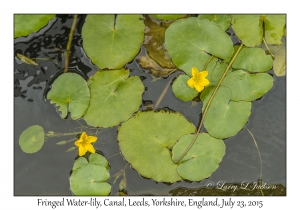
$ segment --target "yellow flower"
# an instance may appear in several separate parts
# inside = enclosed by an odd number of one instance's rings
[[[83,132],[80,137],[79,140],[76,141],[75,144],[78,147],[79,151],[79,156],[81,156],[85,155],[87,151],[92,152],[90,153],[95,153],[95,150],[92,144],[90,144],[97,141],[97,137],[93,136],[89,136],[85,133],[87,132]]]
[[[192,68],[192,76],[187,82],[187,83],[191,88],[195,88],[198,92],[200,92],[205,88],[203,87],[209,85],[209,80],[205,78],[208,74],[208,71],[206,71],[198,72],[197,68],[193,67]]]

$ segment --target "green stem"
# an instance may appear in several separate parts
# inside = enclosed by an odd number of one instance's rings
[[[251,131],[247,128],[246,128],[247,130],[250,134],[252,138],[257,149],[260,160],[261,169],[260,176],[260,187],[261,185],[260,190],[262,195],[264,196],[262,189],[262,160],[260,152],[256,141]]]
[[[213,54],[206,63],[203,70],[207,70],[206,69],[209,63],[214,57]]]
[[[66,49],[66,53],[65,66],[64,72],[65,74],[68,70],[69,62],[70,52],[73,36],[75,28],[78,15],[76,15],[78,14],[74,15],[74,17],[72,25],[70,32],[68,41]]]
[[[273,55],[266,42],[264,38],[263,37],[263,41],[268,51],[272,57],[274,61],[275,56]]]
[[[242,48],[243,44],[241,44],[234,56],[231,60],[228,66],[222,76],[220,80],[210,98],[205,108],[201,119],[200,124],[194,138],[190,144],[184,152],[178,159],[175,163],[178,163],[186,154],[191,148],[196,140],[199,134],[204,121],[204,119],[212,101],[216,93],[225,77],[235,59]]]

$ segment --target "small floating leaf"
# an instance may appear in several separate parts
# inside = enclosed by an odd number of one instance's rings
[[[180,18],[186,15],[180,14],[151,14],[151,16],[158,19],[167,20],[171,20]]]
[[[53,14],[15,14],[14,17],[14,38],[16,38],[22,36],[26,36],[34,32],[36,32],[40,30],[42,28],[48,23],[50,19],[54,18],[56,16]]]
[[[75,73],[66,73],[61,75],[53,82],[51,90],[47,93],[47,98],[53,105],[54,103],[59,107],[58,109],[61,113],[61,118],[66,118],[68,111],[71,112],[71,116],[73,120],[78,119],[84,115],[89,105],[90,97],[90,91],[88,87],[87,82],[79,75]]]
[[[166,35],[165,40],[166,48],[168,52],[171,57],[173,62],[178,68],[183,70],[187,75],[191,77],[191,71],[192,67],[196,67],[200,71],[204,70],[203,68],[206,63],[211,56],[210,54],[222,59],[230,59],[233,53],[233,44],[229,36],[219,26],[214,23],[207,20],[200,20],[195,17],[191,17],[186,19],[180,19],[171,24],[166,31]]]
[[[72,192],[76,195],[84,196],[109,195],[111,190],[111,185],[106,182],[110,176],[108,169],[108,164],[106,159],[100,154],[94,153],[89,156],[89,163],[85,157],[80,157],[76,160],[72,169],[72,173],[70,177],[70,185]]]
[[[74,171],[72,173],[70,179],[70,186],[71,190],[75,195],[84,196],[96,196],[100,195],[105,196],[110,194],[111,188],[110,184],[106,182],[109,178],[110,177],[109,173],[105,167],[91,163],[89,163],[78,168]]]
[[[101,69],[107,68],[110,69],[118,69],[124,66],[128,62],[132,60],[137,54],[144,39],[144,31],[145,27],[142,19],[142,15],[106,15],[93,15],[89,14],[86,18],[82,31],[83,43],[83,47],[87,54],[91,59],[93,63]]]
[[[176,97],[184,101],[189,101],[193,99],[198,95],[198,91],[195,89],[188,86],[187,81],[191,78],[186,75],[180,75],[174,82],[172,86],[173,93],[174,93]]]
[[[265,39],[267,44],[275,44],[277,45],[282,44],[281,39],[285,34],[286,16],[287,15],[279,15],[267,14],[269,15],[265,15],[264,19],[265,27]]]
[[[34,153],[40,150],[42,147],[44,143],[44,130],[41,126],[37,125],[33,125],[23,131],[19,138],[19,144],[22,150],[26,153]]]
[[[246,70],[250,72],[266,72],[270,70],[272,68],[273,62],[271,55],[266,55],[263,49],[259,48],[250,48],[244,47],[246,48],[242,48],[242,49],[236,58],[232,65],[233,68],[238,69],[242,69]]]
[[[216,93],[208,110],[206,116],[204,120],[204,126],[210,135],[216,138],[221,139],[236,135],[244,126],[247,122],[251,112],[251,102],[239,101],[240,102],[230,101],[232,93],[230,89],[224,86],[220,86],[220,87]],[[211,86],[203,90],[200,96],[201,100],[203,104],[202,110],[204,110],[211,95],[215,87]]]
[[[144,86],[139,77],[134,76],[128,78],[129,74],[129,70],[122,69],[120,70],[101,70],[96,73],[93,77],[89,79],[89,85],[91,92],[91,96],[90,105],[85,115],[84,114],[84,119],[87,123],[89,125],[96,127],[113,127],[130,118],[134,112],[138,111],[139,108],[142,102],[142,94],[144,90]]]
[[[225,145],[222,139],[217,139],[213,137],[206,133],[202,133],[198,135],[198,136],[193,146],[183,158],[180,162],[177,170],[180,176],[184,179],[192,181],[200,181],[211,176],[212,173],[218,168],[220,163],[222,159],[225,154]],[[188,134],[179,139],[177,143],[174,146],[172,152],[173,156],[172,157],[173,161],[177,160],[178,158],[185,150],[194,138],[194,135]]]
[[[226,76],[222,84],[223,85],[231,89],[231,100],[236,101],[251,101],[257,99],[261,97],[272,88],[273,84],[273,78],[269,74],[265,73],[250,74],[249,72],[242,70],[238,70],[233,72],[232,72]]]
[[[118,138],[121,151],[126,160],[131,163],[133,168],[137,170],[141,175],[147,178],[150,178],[158,182],[169,182],[173,183],[182,179],[177,172],[177,165],[172,161],[170,151],[177,140],[183,135],[195,132],[195,128],[193,124],[186,120],[180,113],[176,113],[163,111],[158,112],[150,111],[145,112],[140,112],[121,125],[118,130]]]
[[[19,59],[23,62],[27,64],[29,64],[37,66],[38,64],[36,62],[29,58],[21,54],[18,53],[16,54]]]
[[[202,19],[206,19],[210,21],[214,22],[221,27],[224,31],[228,29],[230,25],[231,19],[230,15],[224,14],[202,14],[197,17],[202,20]]]
[[[229,65],[224,62],[219,62],[218,59],[214,58],[209,62],[209,63],[206,69],[208,72],[208,76],[206,77],[209,81],[210,82],[209,86],[213,85],[216,86],[221,78],[225,71],[228,66]],[[230,68],[229,72],[231,70]]]

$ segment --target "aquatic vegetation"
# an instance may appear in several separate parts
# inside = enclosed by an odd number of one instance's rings
[[[83,132],[80,136],[80,137],[75,143],[75,145],[78,147],[79,155],[80,156],[86,155],[87,151],[91,153],[95,153],[95,150],[92,144],[90,143],[93,143],[97,141],[97,137],[95,136],[89,136],[85,133],[87,132]]]

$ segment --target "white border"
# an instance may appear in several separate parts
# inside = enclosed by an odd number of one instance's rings
[[[195,0],[175,1],[168,1],[154,0],[146,1],[138,0],[127,1],[117,0],[95,1],[60,1],[55,0],[49,1],[23,1],[17,0],[13,1],[5,1],[1,6],[1,23],[2,29],[0,34],[2,42],[1,47],[1,73],[2,77],[1,86],[1,116],[4,116],[1,125],[1,176],[2,183],[1,188],[1,209],[19,209],[29,207],[32,209],[39,209],[43,207],[37,207],[37,197],[13,197],[13,167],[14,163],[13,158],[13,99],[13,43],[13,13],[53,13],[72,14],[77,13],[81,14],[88,13],[136,13],[140,14],[155,13],[223,13],[283,13],[287,14],[287,85],[287,197],[232,197],[233,200],[264,200],[264,209],[274,209],[274,207],[282,207],[294,209],[299,205],[299,199],[297,195],[298,183],[296,177],[299,173],[299,162],[296,155],[299,153],[299,140],[296,133],[298,124],[298,119],[299,100],[298,81],[300,77],[299,72],[298,62],[300,54],[296,48],[299,44],[300,31],[299,24],[300,17],[298,11],[299,6],[293,1],[288,1],[278,2],[273,0],[229,1],[220,0],[206,1]],[[63,197],[40,197],[44,199],[53,200],[61,199]],[[205,197],[212,200],[215,197]],[[180,197],[187,201],[187,197]],[[221,199],[230,197],[218,197]],[[44,207],[50,210],[51,207]],[[178,209],[176,206],[171,208]],[[142,197],[136,197],[137,200]],[[65,209],[74,209],[70,207]],[[196,207],[190,207],[196,209]]]

